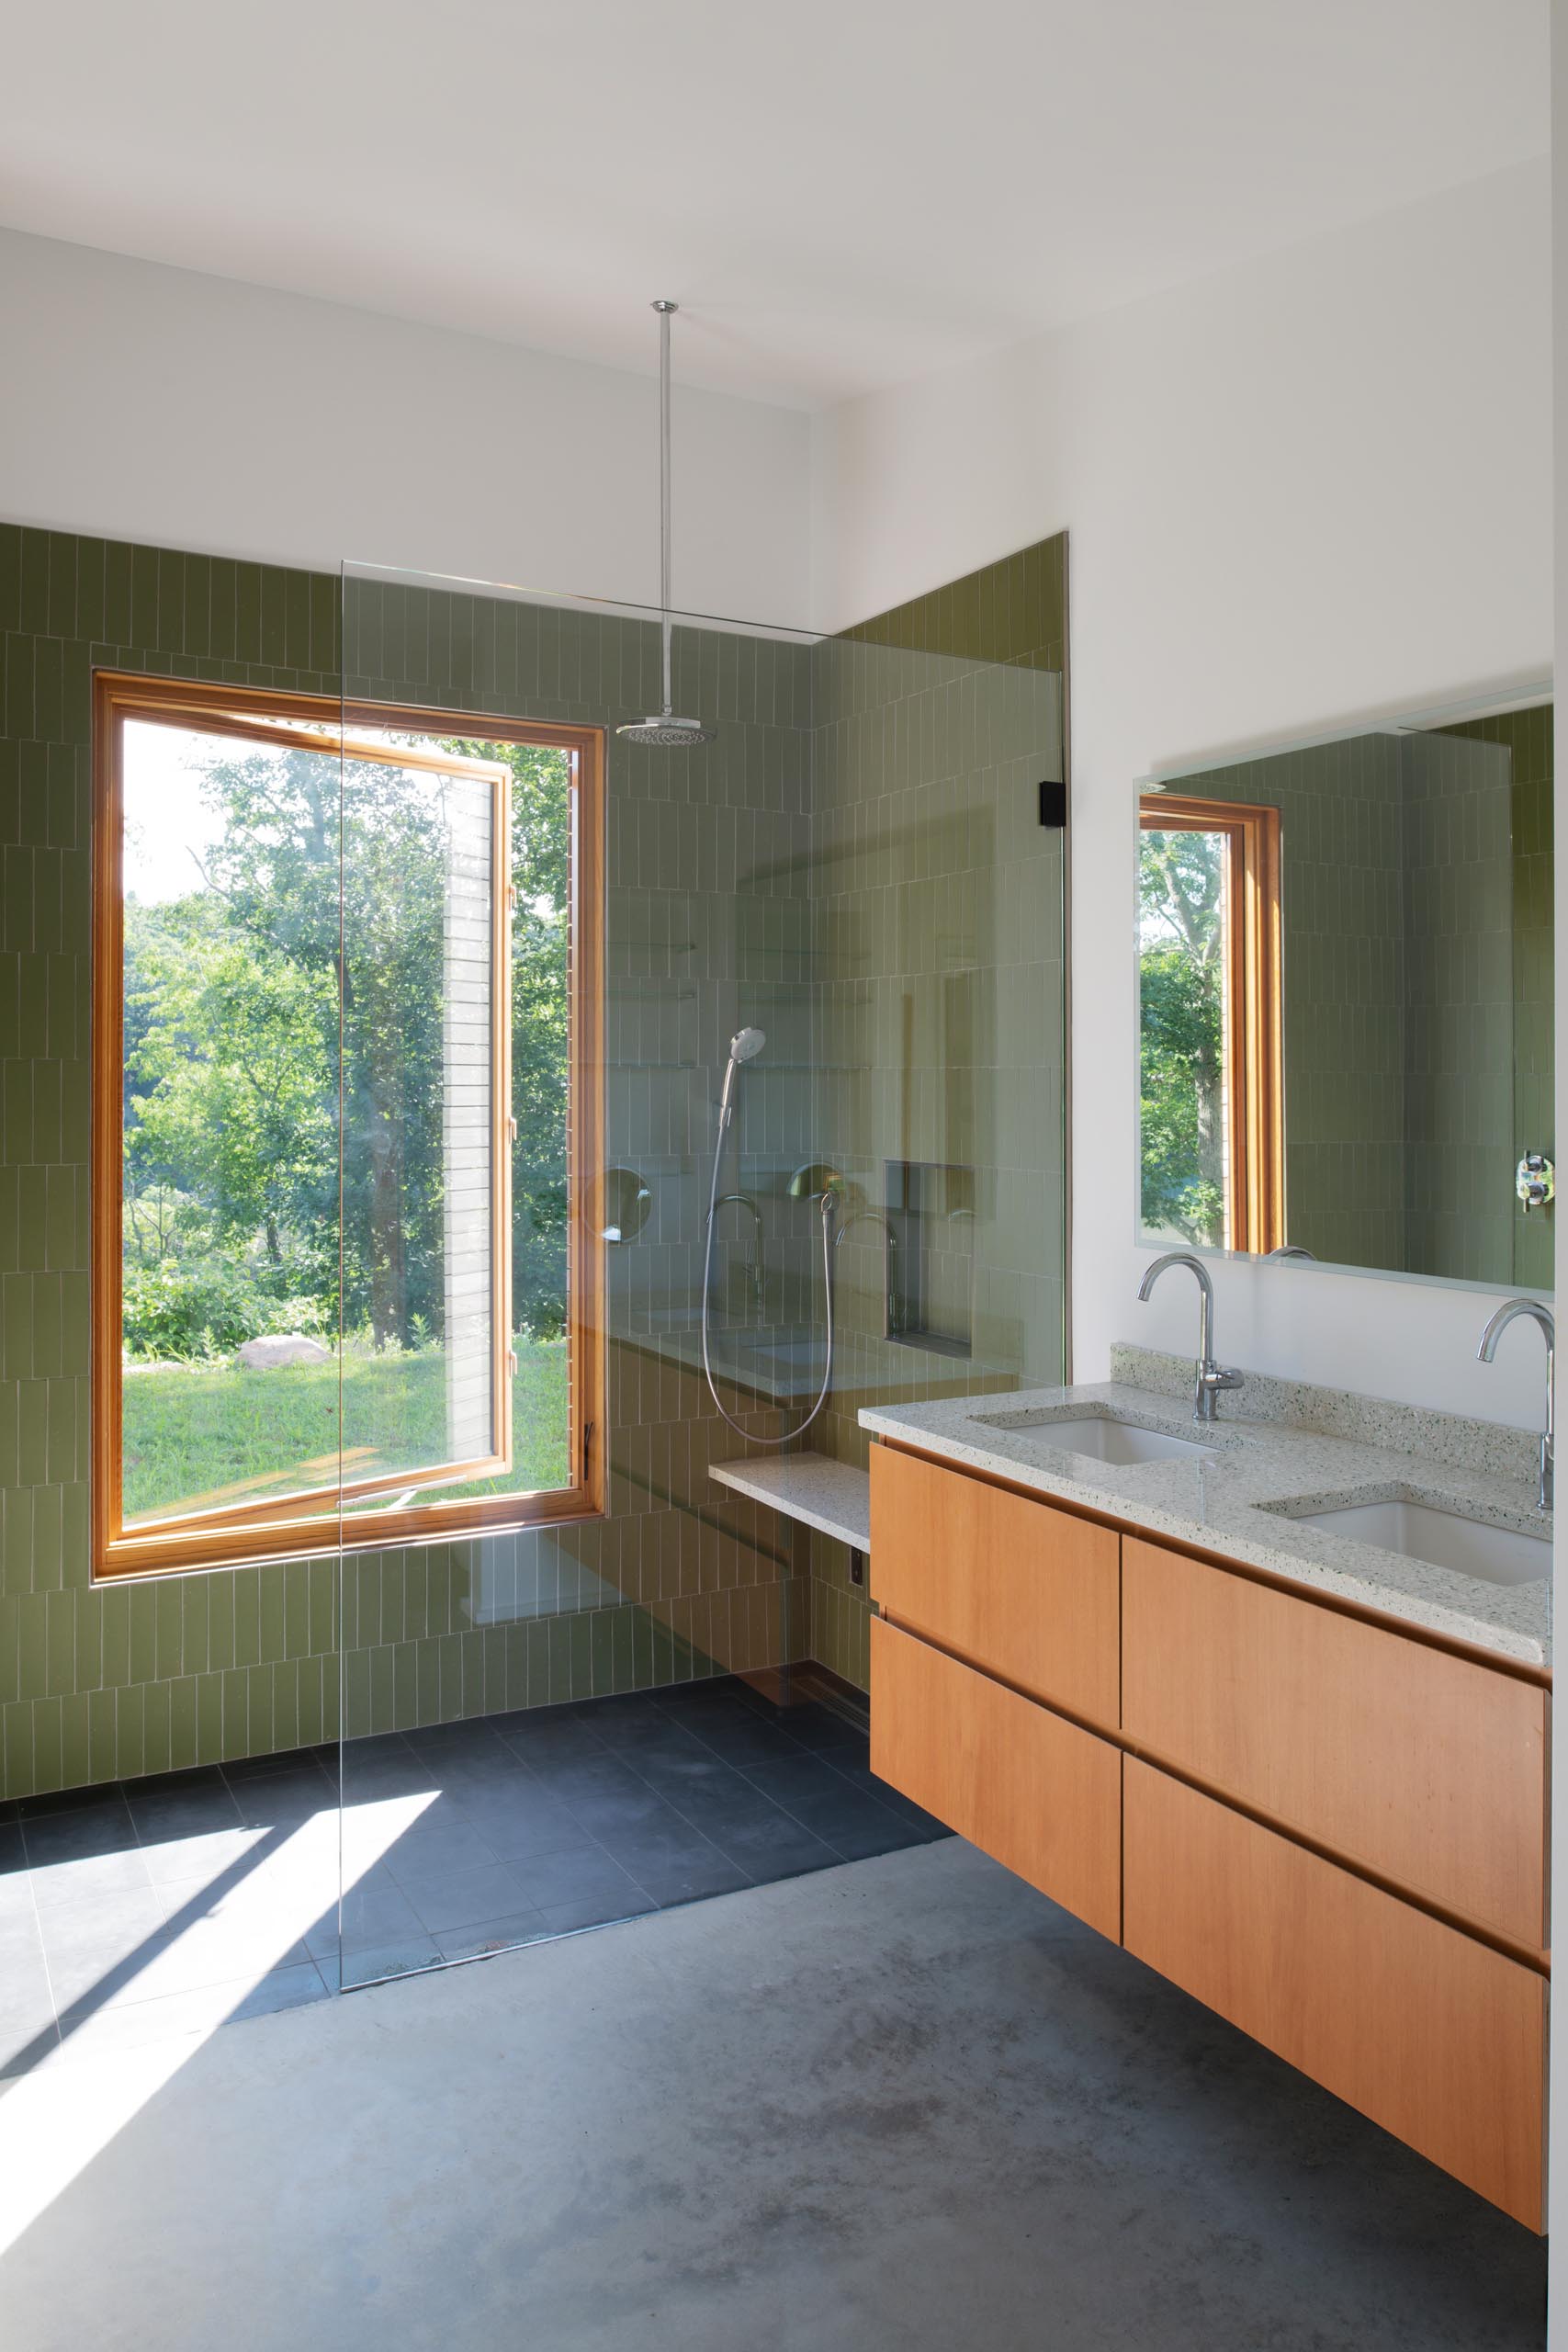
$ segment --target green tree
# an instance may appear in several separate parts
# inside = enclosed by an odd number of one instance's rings
[[[132,1192],[170,1185],[195,1194],[210,1208],[217,1239],[243,1242],[261,1233],[269,1262],[282,1265],[284,1227],[296,1222],[302,1197],[318,1215],[330,1188],[335,1157],[333,1068],[322,1042],[332,1016],[327,977],[231,930],[207,899],[193,897],[158,912],[129,908],[128,931],[134,940],[126,999],[139,1014],[139,1037],[126,1066],[133,1114],[125,1154]]]
[[[352,1329],[367,1322],[377,1345],[411,1342],[421,1330],[439,1332],[444,1310],[442,1144],[443,817],[440,779],[385,763],[292,750],[216,763],[206,772],[206,794],[224,818],[221,840],[210,854],[207,876],[236,929],[331,985],[321,1000],[323,1046],[337,1066],[341,1041],[343,1314]],[[327,1212],[335,1228],[339,1208],[335,1190]],[[303,1211],[317,1223],[321,1208],[307,1201]]]
[[[1223,836],[1181,831],[1145,831],[1140,838],[1140,1083],[1142,1220],[1146,1228],[1203,1243],[1223,1242],[1224,1204],[1224,1022],[1225,844]]]
[[[284,748],[216,757],[204,768],[203,795],[222,822],[200,877],[206,887],[175,902],[127,909],[127,1262],[163,1268],[149,1291],[166,1335],[180,1260],[190,1283],[204,1250],[243,1253],[253,1241],[281,1275],[310,1263],[321,1306],[337,1316],[340,1237],[343,1321],[383,1347],[441,1335],[445,1311],[444,1022],[448,785],[434,772]],[[507,763],[511,790],[513,1329],[548,1338],[564,1329],[567,1284],[566,1139],[570,1075],[570,765],[560,752],[450,738],[448,751]],[[341,1213],[337,1124],[342,1086]]]

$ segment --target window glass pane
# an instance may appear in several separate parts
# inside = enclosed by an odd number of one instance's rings
[[[1151,1237],[1221,1247],[1227,1239],[1232,1214],[1226,979],[1231,928],[1228,885],[1228,837],[1224,832],[1145,828],[1140,837],[1140,1083],[1142,1226]]]
[[[570,869],[570,763],[567,753],[511,743],[387,733],[375,740],[409,753],[409,765],[346,758],[344,775],[344,1495],[350,1516],[566,1486],[570,1478],[567,1256],[567,1169]]]
[[[126,1523],[199,1510],[236,1509],[299,1489],[332,1487],[337,1470],[337,938],[339,762],[335,754],[262,745],[233,735],[129,718],[123,742],[122,1499]]]

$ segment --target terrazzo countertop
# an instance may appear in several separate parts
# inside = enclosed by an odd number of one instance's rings
[[[870,1550],[869,1476],[865,1471],[811,1451],[784,1455],[710,1463],[709,1475],[718,1482],[864,1553]]]
[[[1138,1379],[861,1409],[860,1425],[870,1431],[1116,1518],[1138,1527],[1536,1667],[1551,1666],[1551,1580],[1498,1585],[1306,1524],[1288,1514],[1400,1498],[1525,1534],[1551,1535],[1551,1517],[1536,1509],[1532,1463],[1536,1441],[1529,1432],[1247,1375],[1247,1385],[1221,1397],[1221,1420],[1205,1428],[1192,1422],[1190,1363],[1120,1349],[1112,1367]],[[1049,1423],[1088,1416],[1138,1424],[1201,1445],[1201,1453],[1122,1466],[1050,1444]]]

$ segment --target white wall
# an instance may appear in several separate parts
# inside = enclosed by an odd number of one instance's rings
[[[1136,779],[1153,770],[1292,733],[1548,675],[1552,656],[1549,181],[1545,163],[1524,167],[943,375],[840,407],[817,422],[816,618],[841,627],[1064,527],[1070,533],[1071,697],[1074,804],[1075,1335],[1077,1376],[1103,1378],[1112,1339],[1133,1337],[1188,1351],[1196,1329],[1192,1285],[1170,1280],[1145,1307],[1134,1296],[1147,1253],[1134,1248],[1134,989],[1131,931]],[[1487,1369],[1472,1361],[1486,1303],[1472,1293],[1236,1264],[1216,1268],[1219,1342],[1225,1360],[1498,1419],[1533,1423],[1541,1410],[1542,1355],[1527,1330]]]
[[[658,596],[657,380],[50,240],[0,231],[0,517],[207,552],[331,569],[346,558],[645,602]],[[803,413],[677,385],[674,407],[675,598],[691,608],[799,625],[807,619],[809,422]]]
[[[1568,2275],[1564,2275],[1564,2254],[1568,2249],[1568,2031],[1551,2034],[1549,2079],[1548,2196],[1551,2255],[1549,2264],[1549,2352],[1568,2352]],[[1552,349],[1556,383],[1568,386],[1568,0],[1552,0],[1553,238],[1551,300]],[[1554,466],[1551,502],[1554,523],[1555,633],[1560,675],[1568,676],[1568,417],[1560,400],[1554,403]],[[1568,1739],[1552,1742],[1552,1887],[1568,1887]],[[1568,776],[1559,767],[1553,790],[1556,904],[1568,908]],[[1568,956],[1560,952],[1556,963],[1556,1090],[1559,1102],[1568,1098]],[[1553,1595],[1560,1614],[1564,1596],[1563,1550],[1557,1551]]]

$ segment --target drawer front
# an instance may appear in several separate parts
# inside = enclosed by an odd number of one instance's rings
[[[1540,1974],[1131,1758],[1125,1763],[1124,1944],[1146,1963],[1532,2229],[1541,2229],[1546,1985]]]
[[[1121,1921],[1121,1757],[1118,1749],[884,1622],[871,1621],[871,1770],[986,1852],[1108,1937],[1118,1938]]]
[[[871,1452],[871,1589],[886,1614],[1040,1699],[1109,1727],[1117,1724],[1119,1683],[1119,1538],[1114,1532],[950,1469],[877,1445]]]
[[[1130,1536],[1122,1545],[1122,1726],[1130,1742],[1398,1883],[1533,1950],[1545,1948],[1545,1692],[1540,1688]]]

